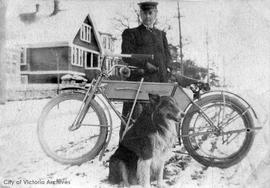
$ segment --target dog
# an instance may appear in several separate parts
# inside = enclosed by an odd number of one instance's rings
[[[130,129],[127,131],[114,154],[109,158],[109,182],[113,184],[122,184],[127,187],[130,185],[139,184],[143,187],[151,188],[151,180],[157,180],[157,186],[161,188],[166,187],[166,185],[163,180],[164,165],[169,156],[168,154],[176,140],[176,122],[179,122],[182,114],[178,107],[175,98],[168,96],[161,96],[153,94],[149,94],[149,98],[150,104],[146,107]]]

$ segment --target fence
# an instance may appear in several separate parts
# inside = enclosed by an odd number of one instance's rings
[[[3,65],[2,61],[3,57],[3,52],[5,40],[5,20],[6,4],[7,2],[3,0],[0,0],[0,34],[0,104],[4,103],[5,101],[5,89],[4,91],[5,85],[5,78],[3,74],[4,73],[3,69]]]
[[[6,94],[7,92],[7,97],[6,97],[8,101],[20,100],[24,100],[39,99],[50,98],[56,95],[57,94],[58,86],[57,84],[28,84],[24,85],[20,85],[16,87],[12,88],[8,88]]]
[[[18,86],[20,83],[20,52],[18,48],[3,48],[1,54],[1,91],[2,95],[1,96],[2,102],[5,102],[7,99],[7,91],[9,88],[13,88]]]

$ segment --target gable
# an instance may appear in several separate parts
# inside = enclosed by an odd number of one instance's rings
[[[92,28],[93,26],[93,25],[89,19],[88,16],[87,16],[83,22],[84,23],[90,25]]]
[[[94,31],[96,29],[93,26],[93,24],[89,18],[88,16],[87,16],[82,23],[83,25],[83,23],[89,25],[91,29],[90,28],[91,38],[90,42],[87,42],[81,39],[81,29],[82,29],[80,26],[77,32],[73,41],[73,44],[87,48],[98,52],[102,52],[101,51],[98,44],[97,38]]]

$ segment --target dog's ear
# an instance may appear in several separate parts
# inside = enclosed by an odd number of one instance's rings
[[[151,104],[155,104],[159,103],[160,99],[160,96],[157,94],[153,94],[149,93],[148,96],[149,96],[149,100]]]

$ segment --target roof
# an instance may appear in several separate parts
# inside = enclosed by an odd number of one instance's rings
[[[27,23],[22,22],[19,16],[20,12],[19,11],[18,15],[7,19],[7,40],[9,45],[20,44],[18,45],[37,44],[42,44],[65,43],[72,44],[75,37],[86,17],[89,19],[92,24],[94,33],[99,47],[101,51],[103,51],[97,26],[91,14],[91,10],[87,7],[77,6],[73,4],[71,6],[67,4],[66,6],[60,7],[60,12],[53,16],[50,16],[51,11],[46,14],[41,14],[37,13],[36,17],[32,23]]]
[[[113,34],[106,32],[101,32],[99,31],[100,36],[108,36],[109,37],[113,40],[117,40],[117,38],[113,36]]]

